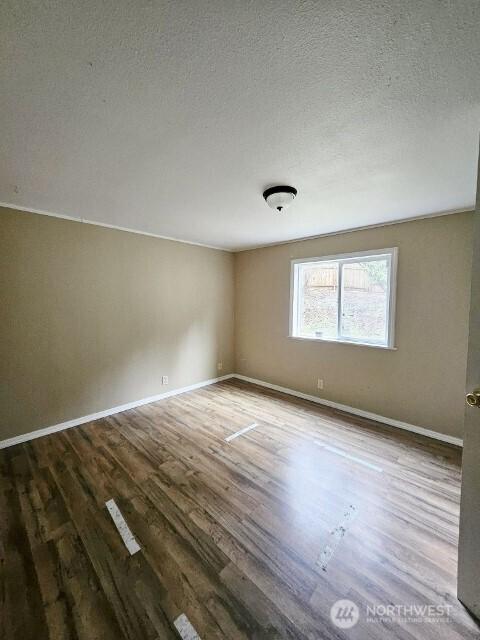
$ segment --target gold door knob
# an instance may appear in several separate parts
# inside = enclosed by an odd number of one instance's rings
[[[468,405],[474,407],[479,407],[480,409],[480,388],[476,388],[472,393],[468,393],[466,396],[466,401]]]

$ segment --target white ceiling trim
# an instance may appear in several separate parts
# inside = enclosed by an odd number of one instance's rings
[[[235,251],[220,247],[163,235],[143,231],[111,224],[91,220],[79,217],[32,208],[26,207],[10,203],[0,202],[0,207],[8,208],[19,211],[29,213],[33,213],[87,224],[116,230],[125,232],[132,233],[185,244],[232,253]]]
[[[448,210],[411,217],[404,218],[368,225],[356,227],[320,234],[282,241],[274,242],[268,244],[264,244],[243,249],[235,250],[234,253],[237,253],[276,246],[323,238],[351,233],[359,231],[370,230],[378,228],[427,219],[447,216],[462,213],[475,212],[477,208],[473,207],[465,208]]]
[[[293,239],[234,250],[200,243],[138,230],[130,228],[94,221],[78,217],[25,207],[10,203],[0,202],[0,207],[8,208],[22,212],[38,214],[112,229],[171,241],[231,253],[242,253],[242,252],[305,241],[346,234],[354,232],[368,230],[410,222],[427,219],[475,211],[475,207],[449,210],[417,216],[357,227],[336,231]]]

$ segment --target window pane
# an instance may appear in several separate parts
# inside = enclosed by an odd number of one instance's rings
[[[299,289],[298,332],[300,336],[332,339],[337,337],[338,297],[338,263],[322,262],[302,265],[299,274]]]
[[[389,277],[389,262],[385,259],[354,262],[342,264],[342,304],[341,331],[342,337],[360,341],[365,341],[385,344],[387,340],[388,281]]]

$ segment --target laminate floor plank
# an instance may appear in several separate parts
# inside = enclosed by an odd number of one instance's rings
[[[179,637],[173,621],[184,613],[203,640],[365,640],[455,640],[480,638],[480,629],[455,597],[460,484],[460,451],[452,446],[246,383],[231,380],[137,408],[0,451],[0,626],[4,640],[88,640],[173,640]],[[368,618],[367,608],[381,605],[446,606],[449,614],[429,623],[424,615],[415,621],[402,615]],[[129,553],[104,503],[113,498],[141,549],[133,555]],[[341,599],[350,599],[359,607],[359,622],[347,630],[333,623],[331,606]],[[228,442],[224,439],[253,423],[259,426]]]

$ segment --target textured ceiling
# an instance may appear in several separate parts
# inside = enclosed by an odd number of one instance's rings
[[[2,0],[0,12],[0,202],[232,249],[243,248],[472,206],[474,202],[477,148],[480,125],[480,3],[476,0],[327,1],[259,0],[139,0],[54,0],[44,1]],[[268,208],[260,196],[265,187],[276,183],[293,184],[300,192],[292,207],[281,216]]]

